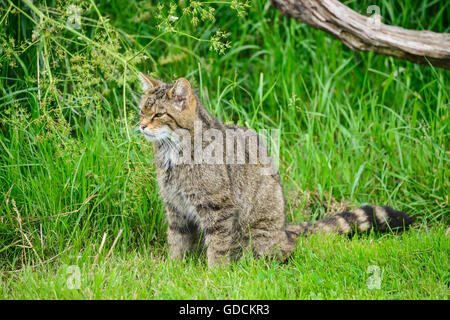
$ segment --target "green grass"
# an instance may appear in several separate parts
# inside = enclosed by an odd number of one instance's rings
[[[301,243],[296,253],[289,262],[282,264],[271,261],[258,260],[248,257],[226,268],[208,269],[205,260],[193,255],[181,263],[170,261],[156,248],[149,248],[144,252],[140,250],[113,256],[108,259],[103,256],[93,265],[95,253],[89,249],[67,255],[58,262],[33,268],[28,267],[3,277],[0,283],[0,295],[5,298],[33,299],[37,297],[44,299],[448,299],[448,285],[449,277],[448,266],[449,242],[442,229],[418,230],[400,236],[366,237],[352,240],[340,237],[315,236]],[[377,272],[370,268],[379,268],[379,287],[368,286],[369,278],[377,276]],[[70,266],[79,266],[79,282],[73,280],[76,273]]]
[[[202,21],[195,27],[188,15],[176,21],[177,33],[166,33],[157,29],[156,2],[131,0],[69,2],[88,9],[82,11],[82,29],[71,30],[66,25],[69,14],[54,1],[35,1],[34,12],[23,2],[0,0],[0,265],[1,271],[0,298],[150,298],[395,299],[448,299],[449,271],[449,239],[445,234],[449,216],[449,121],[450,72],[369,53],[355,53],[325,33],[279,15],[267,1],[255,0],[243,18],[227,5],[214,3],[216,21]],[[367,203],[391,206],[417,217],[417,226],[403,235],[369,235],[352,239],[316,237],[303,241],[291,261],[286,264],[248,259],[221,270],[208,270],[203,254],[194,255],[180,265],[166,260],[164,207],[159,197],[153,169],[151,147],[136,131],[139,90],[136,70],[143,70],[167,82],[184,75],[191,81],[208,109],[221,120],[260,129],[280,129],[280,171],[286,195],[288,220],[306,221],[330,214],[320,202],[349,202],[351,207]],[[419,2],[410,0],[392,4],[388,1],[343,1],[362,14],[369,5],[379,5],[384,22],[410,28],[450,32],[448,21],[450,2],[428,0]],[[222,55],[210,50],[208,41],[219,27],[229,32],[231,47]],[[379,290],[368,290],[369,265],[379,266],[383,276]],[[82,281],[79,290],[69,290],[67,267],[79,265]],[[105,234],[102,253],[96,258]],[[182,16],[180,8],[173,15]]]

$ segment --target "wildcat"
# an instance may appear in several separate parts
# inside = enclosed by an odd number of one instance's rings
[[[161,196],[165,205],[168,224],[168,238],[169,254],[172,259],[180,258],[198,244],[199,236],[203,234],[209,266],[226,263],[242,254],[243,250],[250,249],[256,257],[271,256],[284,261],[295,248],[299,237],[316,232],[347,234],[375,229],[382,232],[391,229],[407,227],[413,223],[413,219],[404,213],[385,206],[365,206],[351,211],[347,211],[314,222],[292,225],[286,225],[285,204],[280,177],[277,171],[273,170],[273,163],[252,158],[252,146],[263,146],[260,151],[266,149],[260,137],[252,130],[234,125],[223,124],[210,114],[203,106],[186,79],[180,78],[173,84],[168,84],[141,73],[140,77],[144,92],[139,105],[140,113],[140,131],[154,146],[157,179]],[[221,134],[234,133],[234,137],[243,143],[243,149],[237,144],[228,149],[219,147],[214,159],[220,161],[206,161],[197,155],[197,151],[207,150],[210,141],[194,139],[198,133],[214,132],[216,143]],[[227,155],[220,154],[224,149],[236,152],[241,151],[243,161],[227,161]],[[181,140],[182,133],[193,138]]]

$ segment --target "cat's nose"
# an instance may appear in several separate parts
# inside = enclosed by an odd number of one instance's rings
[[[143,130],[148,126],[145,124],[140,124],[140,128]]]

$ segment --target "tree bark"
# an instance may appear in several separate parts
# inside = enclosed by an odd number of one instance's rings
[[[349,8],[337,0],[271,0],[273,6],[285,15],[332,34],[350,48],[357,51],[371,51],[381,54],[417,63],[428,64],[450,70],[450,33],[438,33],[430,31],[419,31],[383,24],[379,15],[368,17],[362,15]]]

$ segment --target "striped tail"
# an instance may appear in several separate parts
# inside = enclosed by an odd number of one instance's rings
[[[413,223],[415,219],[400,211],[397,211],[387,206],[380,207],[376,206],[374,207],[367,205],[351,211],[345,211],[330,217],[319,220],[298,225],[290,225],[285,228],[289,238],[295,238],[300,236],[319,232],[343,234],[350,234],[366,232],[370,230],[385,232],[392,230],[402,230]]]

